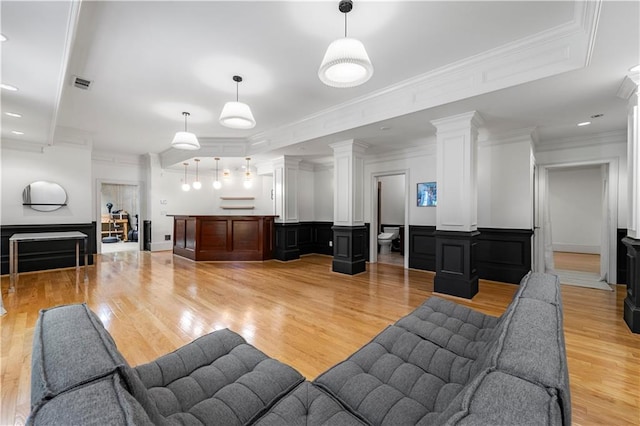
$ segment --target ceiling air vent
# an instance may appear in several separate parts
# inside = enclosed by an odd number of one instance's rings
[[[81,89],[85,90],[89,90],[91,83],[92,85],[92,81],[76,76],[74,76],[73,83],[74,86]]]

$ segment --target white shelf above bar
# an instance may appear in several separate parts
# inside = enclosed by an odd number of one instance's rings
[[[220,197],[221,200],[253,200],[256,198],[252,197]]]
[[[244,209],[251,210],[255,208],[254,206],[221,206],[222,209],[229,210],[242,210]]]

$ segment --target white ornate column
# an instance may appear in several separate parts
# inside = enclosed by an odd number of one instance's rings
[[[334,218],[333,235],[334,257],[332,267],[333,271],[352,275],[366,271],[366,258],[367,236],[366,228],[364,224],[364,154],[367,146],[354,140],[348,140],[330,145],[334,153]]]
[[[477,148],[478,128],[484,123],[476,111],[432,121],[437,130],[436,136],[437,146],[437,199],[436,222],[436,275],[434,281],[434,291],[471,299],[478,291],[478,277],[475,252],[477,244],[477,158]]]
[[[633,333],[640,333],[640,143],[639,139],[640,125],[640,117],[638,97],[638,86],[640,82],[640,71],[626,77],[618,92],[618,96],[628,99],[628,149],[627,153],[628,159],[627,171],[628,177],[628,213],[627,236],[622,240],[627,249],[627,294],[624,302],[623,317]]]
[[[275,245],[274,256],[276,259],[286,261],[300,258],[300,251],[298,245],[299,218],[298,215],[298,173],[300,160],[286,156],[276,159],[273,163],[273,177],[274,193],[275,213],[278,217],[275,218]]]

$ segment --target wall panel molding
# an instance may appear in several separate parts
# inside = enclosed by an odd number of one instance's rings
[[[28,242],[19,244],[18,272],[26,272],[71,267],[75,267],[75,241],[69,240],[56,241]],[[20,233],[53,232],[76,231],[85,233],[88,237],[88,252],[89,266],[95,262],[93,258],[96,253],[96,222],[89,223],[69,224],[23,225],[2,225],[0,232],[0,268],[3,275],[9,273],[9,239],[13,234]],[[84,257],[80,255],[80,264],[84,266]]]

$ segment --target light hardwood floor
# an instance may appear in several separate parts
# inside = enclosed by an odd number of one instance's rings
[[[554,252],[554,265],[556,269],[594,273],[599,274],[600,272],[600,254],[590,254],[567,252]]]
[[[416,307],[432,294],[434,274],[390,265],[367,265],[367,272],[354,277],[330,272],[331,258],[317,255],[286,263],[271,261],[260,263],[195,263],[166,253],[126,252],[101,255],[90,269],[89,282],[85,284],[73,269],[20,275],[17,293],[7,295],[8,277],[2,277],[1,286],[8,314],[1,318],[1,388],[0,425],[23,424],[29,411],[31,349],[34,325],[39,309],[60,304],[86,302],[101,318],[129,363],[135,365],[149,361],[213,330],[227,327],[239,333],[265,353],[293,366],[310,379],[348,356],[387,326]],[[565,331],[572,395],[574,425],[614,425],[637,424],[640,418],[640,335],[631,334],[622,319],[623,286],[610,293],[562,285],[565,317]],[[517,287],[513,285],[481,281],[479,294],[472,301],[450,298],[488,314],[501,315]]]

